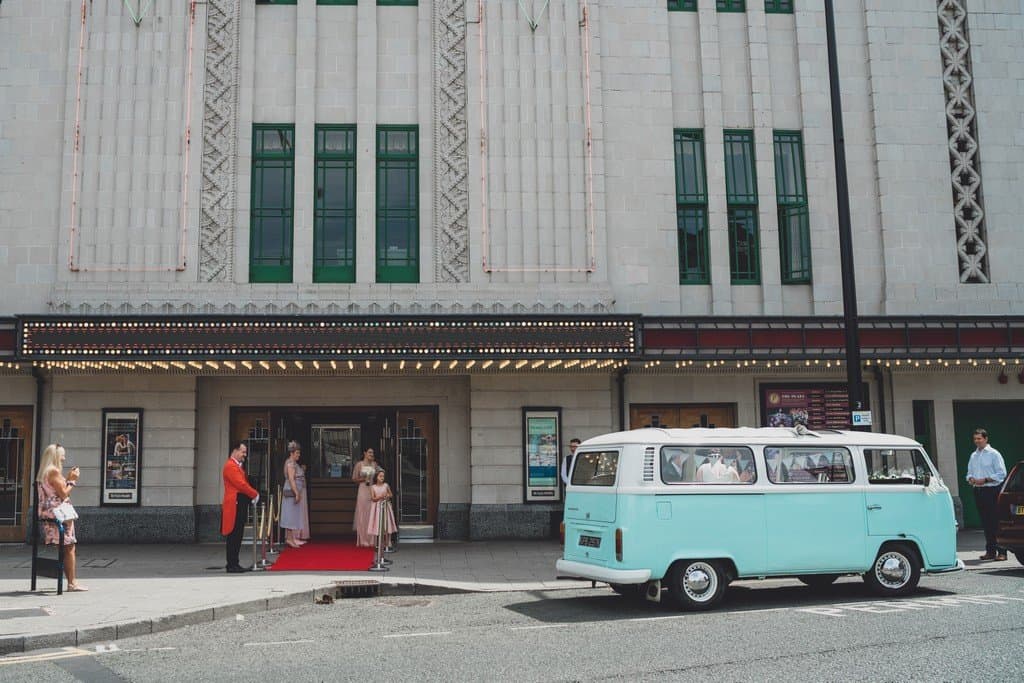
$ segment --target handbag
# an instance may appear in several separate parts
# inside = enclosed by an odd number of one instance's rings
[[[295,493],[287,483],[283,487],[282,495],[286,498],[295,498]]]
[[[55,507],[51,509],[54,517],[57,521],[62,523],[71,520],[76,520],[79,516],[77,512],[69,500],[67,500]]]

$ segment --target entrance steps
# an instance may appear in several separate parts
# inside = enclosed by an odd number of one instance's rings
[[[429,524],[404,524],[399,526],[399,543],[432,543],[434,540],[434,526]]]

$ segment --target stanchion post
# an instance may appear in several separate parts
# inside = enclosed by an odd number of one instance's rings
[[[378,524],[378,532],[375,556],[375,560],[368,571],[379,572],[386,572],[390,569],[386,566],[388,562],[383,556],[383,547],[384,541],[383,537],[385,528],[385,516],[386,510],[383,505],[387,502],[382,500],[378,504],[377,510],[379,519]]]
[[[394,553],[396,550],[392,542],[392,534],[388,532],[387,537],[387,542],[383,552],[387,553]],[[390,512],[392,508],[391,500],[385,498],[385,502],[387,506],[384,512]]]
[[[251,571],[257,571],[260,569],[258,561],[257,548],[257,541],[258,531],[257,527],[258,523],[257,514],[257,506],[254,499],[250,508],[252,524],[252,554],[253,562]]]

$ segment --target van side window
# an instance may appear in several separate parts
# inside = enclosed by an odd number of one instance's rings
[[[619,456],[618,452],[612,451],[605,452],[582,452],[577,454],[574,460],[571,482],[573,486],[598,486],[609,487],[614,486],[617,473]]]
[[[770,481],[777,484],[844,484],[853,482],[855,477],[851,453],[846,448],[836,447],[779,447],[765,446],[764,453],[768,476]]]
[[[870,484],[911,484],[924,485],[924,475],[932,473],[922,453],[915,449],[864,449],[865,460],[869,476],[868,480]]]
[[[667,484],[753,484],[757,478],[753,452],[747,447],[702,447],[666,446],[661,449],[661,479]]]

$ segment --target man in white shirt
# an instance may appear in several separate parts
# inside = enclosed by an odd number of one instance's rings
[[[569,477],[571,472],[575,453],[581,442],[579,438],[572,438],[569,443],[569,453],[563,458],[561,470],[561,479],[564,485],[568,485],[570,481]]]
[[[979,559],[985,561],[991,560],[1002,561],[1007,560],[1006,549],[995,544],[999,517],[997,506],[998,491],[1006,477],[1005,461],[999,452],[988,444],[988,432],[980,427],[973,432],[973,439],[976,449],[971,455],[968,464],[966,481],[972,485],[975,501],[984,530],[986,539],[986,552]]]

